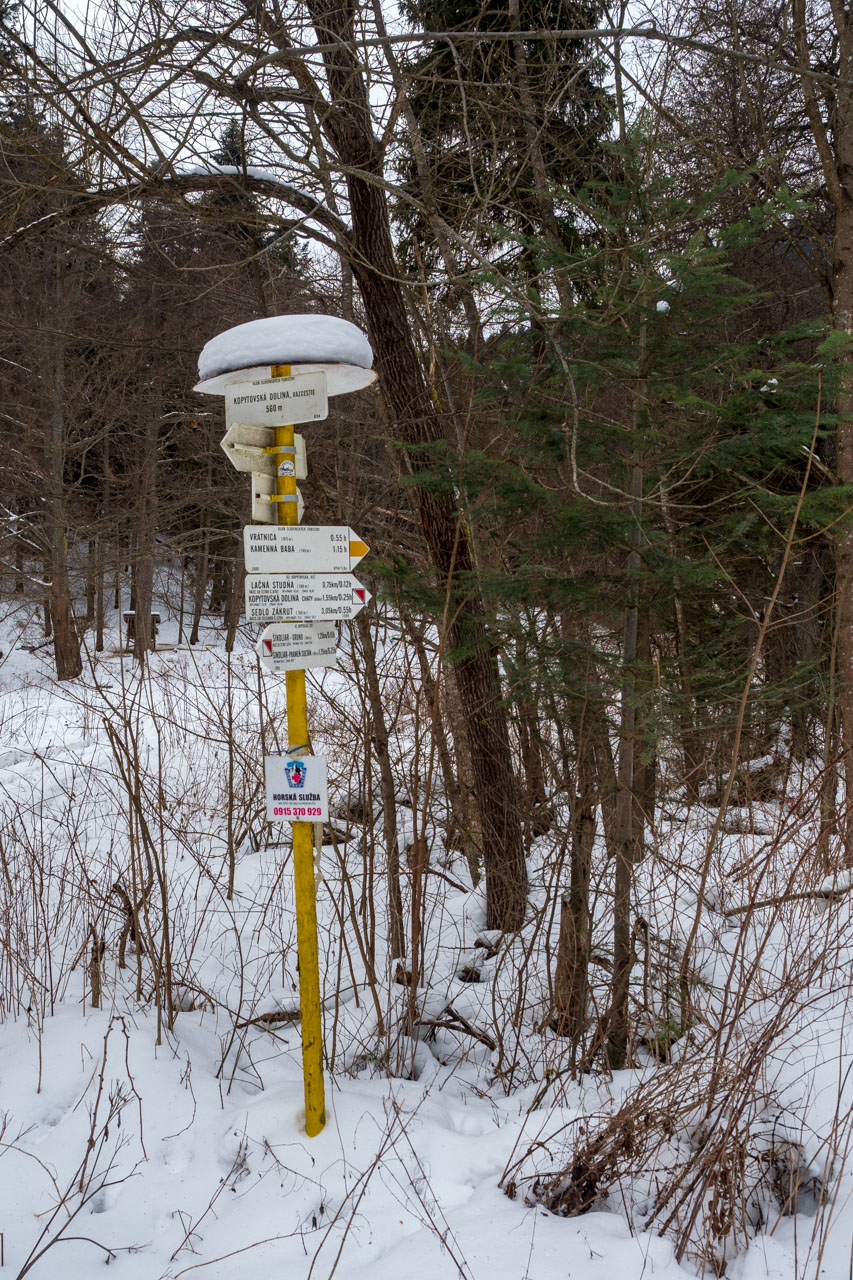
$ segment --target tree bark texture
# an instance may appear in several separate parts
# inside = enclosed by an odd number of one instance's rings
[[[635,837],[633,784],[636,716],[631,668],[636,652],[637,628],[637,606],[633,603],[626,611],[623,645],[622,723],[619,750],[618,779],[618,846],[616,855],[613,919],[613,972],[610,1027],[608,1037],[608,1055],[612,1068],[617,1069],[627,1066],[629,1051],[629,983],[634,961],[631,914],[632,906],[633,871],[637,854]]]
[[[137,552],[133,566],[135,612],[134,623],[134,655],[141,668],[145,665],[154,640],[152,618],[154,579],[154,557],[157,528],[157,465],[161,403],[160,395],[156,391],[151,395],[142,435],[142,451],[139,472]]]
[[[209,546],[209,531],[205,528],[202,545],[196,556],[195,571],[195,578],[193,592],[193,610],[192,621],[189,639],[189,644],[194,645],[198,643],[201,623],[208,582]]]
[[[657,757],[653,730],[648,723],[649,716],[648,699],[646,695],[641,709],[637,712],[636,741],[633,764],[634,840],[638,857],[643,857],[646,828],[654,825],[656,793]],[[644,604],[639,610],[638,619],[637,654],[642,685],[647,694],[651,687],[652,675],[652,660],[649,606]]]
[[[838,710],[843,750],[846,785],[846,804],[844,820],[844,860],[846,865],[853,865],[853,531],[846,529],[838,534],[836,541],[836,574]],[[845,191],[842,207],[836,210],[836,224],[833,248],[833,303],[835,327],[853,340],[853,191]],[[853,484],[853,368],[847,368],[837,396],[837,475],[842,484]],[[853,167],[848,172],[853,185]],[[853,353],[846,358],[853,363]],[[849,162],[853,166],[853,154]]]
[[[639,584],[643,479],[640,455],[635,451],[632,469],[632,512],[635,520],[628,562],[629,599],[625,610],[622,653],[621,728],[618,761],[618,793],[617,812],[618,842],[615,866],[613,924],[613,970],[607,1052],[610,1065],[616,1070],[630,1063],[630,1022],[629,999],[630,977],[634,962],[632,919],[634,866],[642,855],[636,820],[635,763],[637,756],[637,713],[636,664],[641,614]],[[645,349],[645,333],[640,331],[640,374],[638,378],[635,432],[643,426],[645,412],[645,384],[642,372]]]
[[[832,101],[832,121],[827,125],[828,107],[810,74],[818,59],[809,46],[811,13],[804,0],[792,0],[793,29],[800,72],[803,101],[834,214],[831,279],[834,328],[853,342],[853,80],[853,30],[848,9],[836,4],[831,9],[837,35],[837,69],[839,77]],[[853,530],[841,529],[835,539],[836,611],[837,638],[836,657],[838,726],[842,745],[846,786],[846,811],[844,821],[844,862],[853,866]],[[847,352],[836,403],[837,423],[837,475],[841,484],[853,484],[853,353]]]
[[[570,878],[568,892],[562,897],[554,992],[557,1033],[570,1038],[572,1063],[576,1061],[578,1047],[585,1028],[591,935],[590,889],[593,847],[595,835],[595,767],[591,741],[582,728],[580,740],[576,744],[577,757],[575,794],[573,798],[570,855]]]
[[[48,595],[57,676],[59,680],[75,679],[82,673],[81,649],[75,623],[68,568],[65,473],[66,435],[65,412],[65,349],[62,333],[55,333],[52,337],[52,384],[50,388],[50,406],[46,434],[46,458],[45,531],[49,550],[48,557],[50,584]],[[63,287],[60,282],[57,292]]]

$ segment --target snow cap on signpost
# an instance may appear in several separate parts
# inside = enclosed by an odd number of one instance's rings
[[[372,369],[373,353],[366,336],[357,326],[341,318],[325,315],[302,314],[269,317],[248,322],[226,330],[206,343],[199,357],[199,381],[194,390],[205,393],[224,395],[226,384],[271,378],[272,366],[290,365],[292,374],[325,372],[328,395],[343,394],[361,389],[374,381],[377,373]]]

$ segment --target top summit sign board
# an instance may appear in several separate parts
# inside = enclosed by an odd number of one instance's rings
[[[226,421],[229,427],[236,423],[273,427],[277,426],[323,420],[329,415],[325,372],[319,371],[278,378],[273,378],[227,384],[225,388]]]

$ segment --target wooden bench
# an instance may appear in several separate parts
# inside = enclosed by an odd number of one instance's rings
[[[122,617],[127,629],[127,643],[135,643],[136,639],[135,625],[136,613],[134,609],[123,613]],[[150,636],[150,646],[152,650],[156,650],[156,642],[159,626],[161,622],[161,616],[159,612],[152,612],[150,616],[151,621]]]

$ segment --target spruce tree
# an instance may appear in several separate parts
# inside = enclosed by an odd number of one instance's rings
[[[764,299],[735,275],[731,261],[762,229],[766,213],[757,209],[751,223],[708,232],[727,187],[698,201],[683,199],[676,184],[643,168],[641,138],[615,158],[617,179],[587,185],[576,196],[598,249],[578,254],[567,264],[579,298],[546,341],[516,299],[516,321],[490,343],[489,358],[478,371],[479,403],[471,409],[470,440],[489,439],[489,448],[470,447],[458,458],[457,482],[474,517],[495,630],[504,637],[520,744],[531,761],[527,725],[538,724],[545,758],[555,761],[544,794],[574,794],[572,927],[564,932],[580,948],[565,972],[585,966],[590,930],[582,886],[589,883],[588,792],[591,767],[617,880],[609,1056],[614,1066],[625,1062],[630,1042],[627,999],[633,962],[631,880],[653,812],[655,760],[667,760],[670,788],[681,781],[685,796],[712,795],[715,778],[726,783],[737,741],[752,756],[771,748],[797,712],[813,722],[821,707],[829,645],[820,637],[808,659],[779,674],[763,661],[754,671],[744,724],[738,717],[767,599],[773,594],[787,532],[807,474],[820,386],[821,323],[809,322],[785,333],[754,328]],[[826,473],[812,465],[799,518],[801,536],[813,540],[843,512],[846,495],[827,486]],[[560,988],[575,1000],[586,983],[565,981]],[[566,1027],[582,1025],[582,1011],[566,1010]],[[817,439],[831,430],[832,417],[823,412]],[[783,631],[782,610],[773,625]]]
[[[433,31],[482,31],[485,38],[433,45],[405,66],[413,84],[408,96],[429,173],[429,197],[441,219],[490,253],[502,273],[520,279],[537,295],[545,283],[538,278],[577,243],[578,223],[565,196],[602,171],[603,145],[611,130],[614,105],[604,85],[604,64],[597,53],[586,41],[548,38],[488,40],[488,33],[543,32],[595,26],[602,10],[594,0],[583,3],[555,0],[542,4],[522,0],[506,5],[481,5],[468,0],[406,0],[402,7],[411,24]],[[437,262],[435,239],[421,213],[411,213],[403,199],[397,209],[412,243],[429,267]],[[408,165],[408,185],[424,202],[423,177],[413,156]],[[564,303],[570,297],[570,286],[560,290]]]

